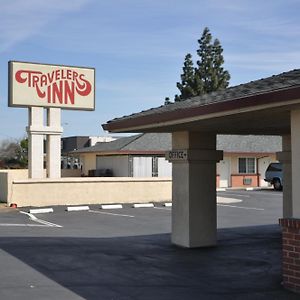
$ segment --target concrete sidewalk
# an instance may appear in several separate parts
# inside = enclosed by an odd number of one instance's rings
[[[281,236],[280,227],[276,225],[223,229],[218,231],[218,247],[201,249],[183,249],[170,245],[170,234],[164,234],[111,238],[38,237],[4,237],[0,238],[1,249],[23,263],[64,289],[65,295],[57,294],[51,285],[36,283],[35,288],[22,288],[28,278],[20,276],[9,282],[3,279],[0,284],[0,299],[21,299],[25,296],[30,299],[64,299],[159,299],[163,300],[202,299],[299,299],[299,295],[294,294],[283,289],[281,285]],[[7,278],[11,278],[9,272],[11,265],[6,271]],[[4,267],[6,262],[0,256],[0,262]]]

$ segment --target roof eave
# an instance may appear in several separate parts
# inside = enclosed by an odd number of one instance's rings
[[[245,112],[253,110],[258,110],[270,106],[274,107],[280,105],[289,105],[291,100],[297,100],[300,102],[300,86],[293,86],[293,87],[257,94],[241,98],[238,98],[227,101],[210,103],[209,104],[163,112],[144,115],[138,114],[129,118],[119,119],[121,120],[110,121],[105,124],[102,124],[103,129],[112,132],[144,132],[142,131],[171,125],[175,123],[184,123],[190,121],[190,120],[205,119],[224,116],[241,112],[242,109]]]

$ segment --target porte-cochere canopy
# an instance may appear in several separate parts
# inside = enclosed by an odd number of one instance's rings
[[[283,228],[283,283],[285,287],[300,293],[300,273],[292,270],[300,270],[300,252],[299,248],[300,226],[300,186],[299,182],[300,174],[300,68],[267,78],[228,88],[224,90],[189,99],[185,101],[155,108],[112,120],[102,125],[104,129],[113,132],[172,132],[172,153],[186,153],[181,159],[173,160],[172,209],[172,242],[183,247],[194,247],[213,246],[217,243],[216,204],[216,162],[222,159],[222,152],[216,150],[216,134],[242,134],[283,135],[282,152],[278,154],[278,158],[283,164],[283,218],[279,221]]]

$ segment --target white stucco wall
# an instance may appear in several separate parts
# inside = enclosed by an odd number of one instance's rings
[[[163,157],[159,157],[158,160],[158,177],[171,177],[172,175],[172,164]]]

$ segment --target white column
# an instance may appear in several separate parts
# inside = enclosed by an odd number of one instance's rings
[[[43,126],[43,108],[37,107],[30,107],[29,110],[29,123],[27,128],[28,136],[28,164],[29,178],[44,178],[43,168],[44,154],[43,148],[44,150],[43,143],[43,135],[40,131],[42,130]]]
[[[282,163],[283,169],[283,216],[284,218],[288,218],[292,217],[293,213],[292,192],[292,179],[291,158],[291,136],[289,135],[286,135],[282,136],[282,152],[275,153],[278,160]]]
[[[61,178],[61,135],[62,131],[61,124],[61,108],[48,108],[47,111],[47,124],[49,132],[47,136],[47,178]]]
[[[300,218],[300,110],[291,111],[291,143],[292,171],[292,212],[293,210],[292,218]]]
[[[172,243],[185,247],[197,247],[212,246],[216,244],[217,223],[216,216],[216,162],[222,159],[223,154],[222,151],[216,151],[216,134],[210,134],[191,132],[174,132],[172,136],[173,149],[171,155],[170,160],[173,164],[172,204]],[[181,149],[183,154],[176,158],[176,150],[179,154]]]

